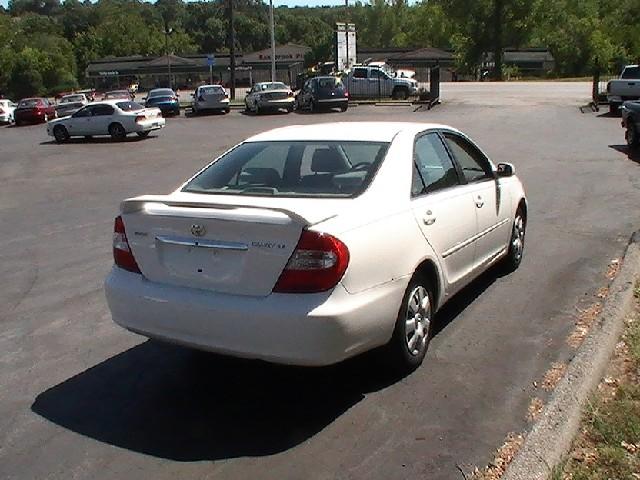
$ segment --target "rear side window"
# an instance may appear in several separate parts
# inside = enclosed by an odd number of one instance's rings
[[[389,143],[373,142],[331,141],[275,141],[273,142],[253,142],[241,144],[209,166],[185,186],[183,191],[198,193],[288,197],[300,196],[307,197],[353,197],[363,192],[368,186],[384,158]]]
[[[418,195],[428,193],[456,186],[460,184],[459,178],[453,163],[437,133],[431,133],[417,137],[414,147],[414,178],[412,182],[412,195]]]
[[[447,144],[449,148],[462,170],[465,180],[470,183],[493,178],[493,173],[489,162],[485,156],[473,145],[465,139],[459,136],[451,134],[444,134]]]
[[[367,69],[361,68],[355,68],[354,70],[353,77],[356,78],[367,78]]]

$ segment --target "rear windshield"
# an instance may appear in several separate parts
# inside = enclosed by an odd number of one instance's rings
[[[164,96],[174,96],[174,94],[173,90],[169,89],[159,89],[157,90],[153,90],[149,92],[149,97]]]
[[[321,78],[317,80],[319,88],[324,89],[333,89],[342,88],[343,86],[342,81],[338,78]]]
[[[362,193],[368,186],[384,158],[389,144],[380,142],[330,141],[282,141],[280,142],[259,142],[243,143],[211,164],[184,187],[182,191],[196,193],[286,197],[354,197]]]
[[[21,100],[18,106],[22,108],[31,108],[36,107],[40,104],[40,100],[36,99],[24,99],[26,100]]]
[[[115,91],[111,92],[107,92],[105,95],[105,98],[117,98],[128,97],[129,93],[125,91]]]
[[[147,103],[153,103],[170,102],[174,101],[174,97],[166,96],[153,96],[155,97],[150,97],[147,99]]]
[[[60,99],[59,103],[61,104],[68,103],[81,102],[85,100],[84,96],[82,95],[74,95],[72,96],[66,96],[61,99]]]
[[[626,67],[623,72],[622,77],[622,79],[640,79],[640,67]]]
[[[208,87],[201,87],[200,90],[200,94],[205,95],[220,94],[224,94],[225,90],[220,86],[210,86]]]
[[[130,102],[120,102],[116,103],[117,107],[121,110],[126,112],[133,111],[143,110],[144,108],[145,107],[137,103],[128,101]]]
[[[272,83],[268,83],[260,84],[260,89],[263,90],[274,90],[287,89],[287,86],[283,83],[279,82],[276,82]]]

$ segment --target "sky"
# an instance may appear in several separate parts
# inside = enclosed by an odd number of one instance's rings
[[[332,5],[330,6],[339,5],[344,5],[344,0],[274,0],[274,5],[277,6],[285,5],[290,7],[297,6],[317,6]],[[0,4],[6,8],[9,0],[0,0]],[[348,0],[351,4],[355,3],[355,0]]]

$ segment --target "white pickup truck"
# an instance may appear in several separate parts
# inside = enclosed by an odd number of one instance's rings
[[[351,98],[370,98],[391,97],[395,99],[405,99],[418,93],[418,84],[415,79],[392,76],[382,68],[375,66],[356,66],[351,69],[346,79],[347,89]]]
[[[617,113],[620,107],[624,101],[640,99],[640,65],[628,65],[623,70],[620,76],[620,79],[612,80],[607,84],[607,98],[610,108],[610,113]]]

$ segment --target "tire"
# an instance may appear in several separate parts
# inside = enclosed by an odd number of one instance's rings
[[[122,139],[126,138],[126,132],[124,128],[121,124],[117,123],[114,123],[109,126],[108,131],[111,137],[114,139],[122,140]]]
[[[309,108],[310,112],[314,113],[318,112],[318,106],[316,102],[312,100],[310,103],[310,107]]]
[[[149,136],[150,132],[151,131],[144,131],[140,132],[136,132],[136,133],[138,137],[145,138]]]
[[[617,104],[609,104],[609,113],[613,115],[615,115],[619,114],[620,106]]]
[[[224,108],[224,113],[226,114],[230,113],[230,108],[226,108],[225,110]]]
[[[633,149],[637,148],[640,144],[640,140],[638,130],[633,119],[628,118],[626,122],[627,123],[625,136],[626,140],[628,146]]]
[[[53,131],[54,137],[57,143],[63,143],[69,140],[70,136],[65,126],[59,125],[58,125],[54,127]]]
[[[346,105],[342,106],[340,108],[341,113],[342,112],[346,112],[348,110],[348,106]]]
[[[392,94],[393,99],[400,100],[405,100],[409,97],[408,92],[406,88],[395,88]]]
[[[526,217],[522,208],[523,207],[519,207],[516,213],[514,220],[510,239],[508,252],[503,262],[505,269],[509,272],[513,272],[520,266],[523,256],[525,243],[526,225]]]
[[[291,106],[287,107],[286,111],[288,112],[286,113],[290,113],[293,112],[294,108],[292,104]]]
[[[387,347],[393,366],[404,373],[411,372],[421,365],[423,361],[433,334],[434,295],[432,286],[422,275],[414,274],[404,294],[394,329],[393,336]]]

